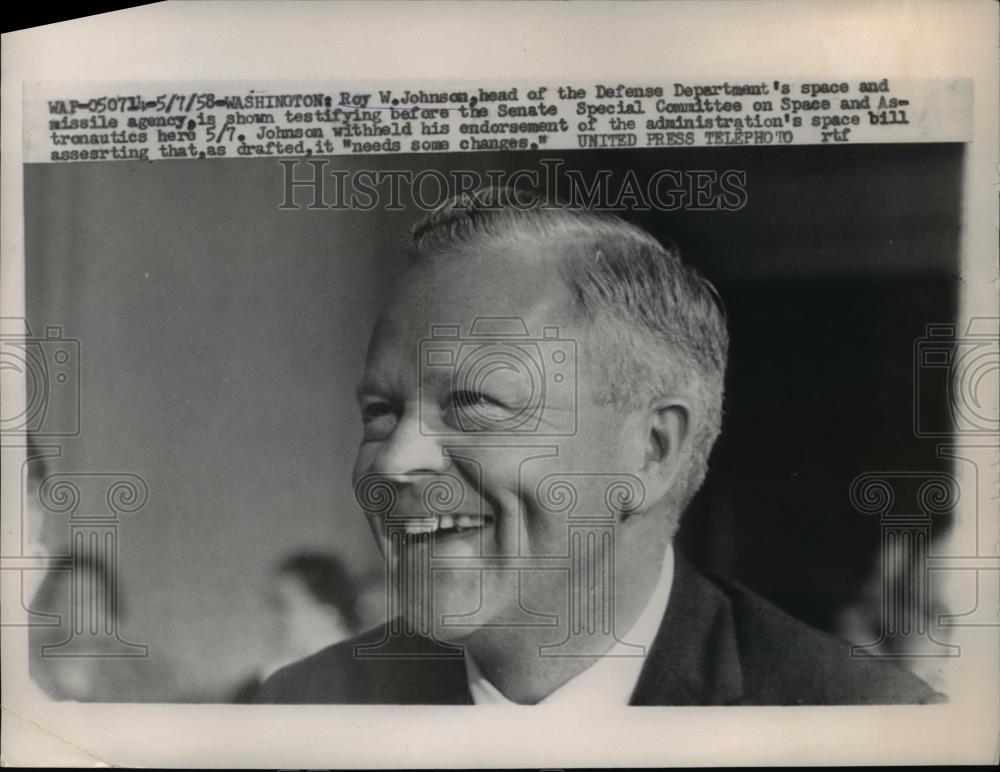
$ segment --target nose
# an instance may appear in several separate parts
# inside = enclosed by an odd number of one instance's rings
[[[448,468],[450,461],[440,441],[439,437],[428,431],[414,411],[409,412],[401,417],[390,438],[383,444],[373,462],[371,470],[386,479],[401,483],[411,480],[413,475],[442,472]]]

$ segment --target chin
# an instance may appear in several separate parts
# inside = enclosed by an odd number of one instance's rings
[[[483,606],[485,593],[482,584],[480,572],[475,570],[451,570],[444,569],[434,571],[433,582],[433,622],[435,631],[448,638],[464,637],[471,633],[480,622],[483,614],[486,610]],[[462,617],[472,617],[467,625],[458,626],[453,623],[468,621]]]

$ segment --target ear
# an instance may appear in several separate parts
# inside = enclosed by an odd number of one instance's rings
[[[650,509],[661,502],[674,485],[689,442],[692,412],[688,403],[680,399],[666,398],[654,401],[638,424],[641,435],[638,439],[643,448],[642,465],[637,474],[645,488],[645,497],[640,510]]]

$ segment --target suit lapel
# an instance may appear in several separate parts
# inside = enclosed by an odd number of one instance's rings
[[[731,605],[727,596],[677,553],[672,589],[667,609],[630,701],[631,705],[719,705],[733,703],[742,695],[742,677]]]
[[[470,704],[471,699],[462,648],[445,644],[419,634],[390,633],[390,625],[384,625],[370,633],[361,641],[352,647],[352,700],[361,703],[392,704]]]
[[[630,701],[631,705],[666,705],[683,706],[732,704],[743,695],[743,682],[731,603],[723,592],[694,568],[681,554],[675,552],[675,570],[668,607],[652,645]],[[460,658],[439,660],[426,660],[415,667],[412,660],[395,672],[399,662],[384,662],[392,673],[382,673],[381,682],[391,684],[394,695],[387,702],[417,702],[423,704],[471,704],[471,698],[464,661]]]

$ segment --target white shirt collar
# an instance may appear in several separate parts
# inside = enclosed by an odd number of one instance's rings
[[[668,545],[659,579],[645,607],[631,628],[603,657],[559,687],[539,703],[544,705],[574,703],[578,705],[609,706],[628,705],[647,655],[659,629],[668,604],[674,571],[674,554],[672,545]],[[490,704],[515,705],[486,678],[467,650],[465,662],[473,704]]]

